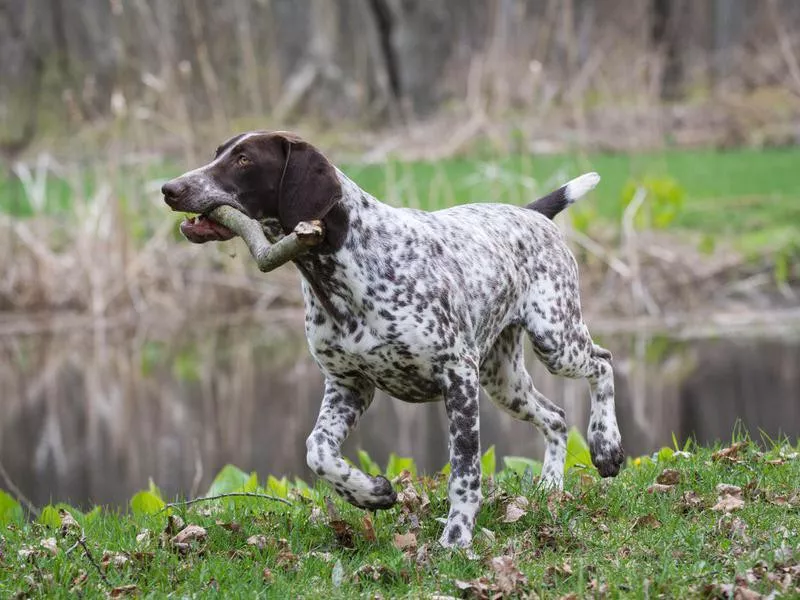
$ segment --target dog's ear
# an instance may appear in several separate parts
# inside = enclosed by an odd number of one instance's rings
[[[347,229],[347,214],[339,204],[342,194],[342,188],[334,167],[318,149],[292,134],[276,134],[277,139],[283,146],[285,161],[278,185],[278,216],[284,232],[289,234],[300,221],[322,220],[325,230],[325,241],[321,249],[331,251],[338,249],[344,242]]]

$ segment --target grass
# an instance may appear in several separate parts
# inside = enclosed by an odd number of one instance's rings
[[[662,451],[657,458],[632,460],[615,480],[599,480],[593,469],[574,468],[567,473],[564,498],[546,494],[528,474],[503,470],[483,486],[487,499],[480,514],[473,556],[436,547],[443,526],[434,518],[446,515],[446,494],[442,478],[400,478],[405,501],[393,509],[373,515],[373,528],[364,522],[367,514],[336,499],[327,509],[323,498],[333,494],[320,484],[304,498],[290,492],[291,506],[251,499],[200,504],[176,512],[188,523],[204,527],[208,537],[181,550],[160,536],[168,522],[167,513],[153,514],[104,511],[76,516],[85,533],[86,546],[107,580],[105,584],[80,546],[74,547],[79,530],[66,526],[66,535],[41,523],[27,522],[6,526],[0,539],[0,597],[28,596],[69,597],[77,593],[89,598],[134,592],[146,597],[354,597],[419,598],[433,595],[487,597],[504,591],[506,597],[601,597],[733,597],[733,586],[764,594],[774,591],[800,598],[800,461],[796,448],[775,444],[765,453],[747,440],[715,454],[711,448],[693,448],[686,454]],[[720,484],[739,486],[730,493],[742,506],[730,514],[719,510]],[[504,522],[510,503],[523,507],[516,522]],[[674,484],[663,491],[647,491],[658,477]],[[40,542],[53,537],[49,551]]]
[[[800,176],[796,173],[800,159],[800,148],[783,149],[691,150],[677,150],[637,155],[611,154],[485,157],[455,158],[434,162],[391,162],[375,165],[345,165],[344,170],[358,183],[377,197],[396,204],[432,210],[467,202],[495,201],[521,204],[587,170],[597,170],[604,178],[592,197],[571,210],[570,215],[588,228],[596,221],[618,224],[632,186],[646,181],[672,184],[681,200],[670,217],[669,226],[735,240],[744,251],[776,250],[795,243],[800,237]],[[17,179],[0,179],[0,212],[26,217],[38,211],[59,214],[74,210],[75,196],[90,197],[104,181],[112,181],[125,214],[136,214],[146,202],[153,218],[161,218],[168,213],[158,210],[157,182],[179,172],[179,168],[168,163],[146,166],[88,170],[70,181],[51,176],[44,196],[32,204]]]

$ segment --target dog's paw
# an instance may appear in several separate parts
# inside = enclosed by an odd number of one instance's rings
[[[463,524],[448,522],[439,540],[440,545],[445,548],[470,548],[472,541],[472,531]]]
[[[352,498],[347,498],[353,505],[366,510],[377,510],[388,509],[394,506],[397,501],[397,495],[390,482],[384,477],[379,475],[370,478],[372,485],[372,489],[368,492]]]
[[[589,447],[593,463],[602,477],[613,477],[617,475],[624,460],[625,455],[621,442],[619,438],[611,440],[600,436],[592,436],[589,440]]]

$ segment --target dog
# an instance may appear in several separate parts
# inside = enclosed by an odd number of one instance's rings
[[[618,474],[624,455],[615,413],[612,353],[593,343],[581,314],[576,262],[552,218],[599,183],[597,173],[583,175],[525,207],[500,204],[471,204],[430,212],[388,206],[373,198],[334,166],[313,145],[288,132],[255,132],[240,134],[220,145],[212,162],[170,181],[161,188],[166,204],[174,210],[198,214],[180,224],[184,237],[195,243],[229,239],[236,234],[207,216],[216,207],[227,204],[261,223],[272,242],[290,233],[300,221],[321,220],[326,235],[320,245],[292,259],[301,274],[308,346],[326,379],[319,417],[306,443],[308,466],[353,505],[370,510],[391,508],[398,498],[388,479],[369,476],[345,461],[339,448],[372,402],[376,387],[407,403],[443,400],[449,421],[450,476],[448,485],[449,513],[439,542],[446,547],[469,547],[482,499],[478,405],[480,387],[504,411],[539,428],[546,441],[541,483],[556,489],[562,489],[567,435],[564,411],[537,391],[523,363],[523,338],[527,334],[539,359],[551,373],[589,380],[591,398],[588,440],[593,463],[604,478]]]

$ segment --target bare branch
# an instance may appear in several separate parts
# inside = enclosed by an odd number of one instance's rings
[[[168,503],[156,514],[159,514],[171,508],[175,508],[179,506],[188,506],[197,503],[235,497],[246,497],[264,499],[283,503],[292,506],[291,502],[280,497],[252,492],[238,492],[236,493],[229,493],[212,496],[203,497],[190,500]]]

